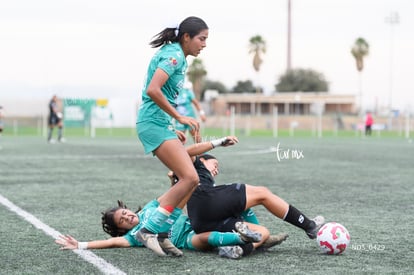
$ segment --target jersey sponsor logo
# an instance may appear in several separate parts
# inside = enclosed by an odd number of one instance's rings
[[[170,57],[168,60],[168,64],[166,65],[171,66],[176,66],[178,63],[177,59],[173,57]]]

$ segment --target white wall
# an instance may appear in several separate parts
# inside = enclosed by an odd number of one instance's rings
[[[48,108],[49,99],[35,99],[13,98],[0,98],[0,106],[3,106],[2,112],[5,117],[38,117],[47,116],[49,111]],[[139,102],[135,99],[125,98],[115,98],[108,98],[108,106],[111,110],[113,115],[113,127],[135,127],[136,119],[136,114]]]

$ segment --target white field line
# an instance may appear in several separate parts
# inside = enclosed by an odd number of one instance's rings
[[[43,231],[48,235],[56,239],[62,234],[49,226],[45,224],[31,214],[25,211],[14,204],[0,194],[0,203],[7,207],[13,212],[20,216],[37,228]],[[107,262],[90,251],[86,250],[73,250],[73,252],[77,254],[82,258],[95,266],[102,272],[105,274],[127,274],[116,267]]]
[[[265,154],[277,152],[277,148],[275,147],[268,147],[270,148],[257,150],[241,151],[228,152],[227,155],[252,155]]]
[[[8,155],[7,160],[20,160],[18,159],[27,160],[70,160],[81,160],[83,159],[88,160],[117,159],[136,159],[155,158],[151,155],[135,155],[129,154],[107,155],[58,155],[60,156],[53,155],[49,155],[43,154],[45,155],[31,155],[9,156]],[[243,151],[231,150],[227,151],[227,155],[253,155],[262,154],[273,153],[277,151],[276,147],[270,147],[266,149],[250,150]]]

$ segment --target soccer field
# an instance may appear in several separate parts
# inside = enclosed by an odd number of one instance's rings
[[[166,168],[154,157],[144,154],[140,142],[134,137],[69,138],[68,143],[48,145],[41,137],[6,137],[0,138],[0,217],[0,262],[2,274],[202,274],[312,274],[383,273],[406,274],[413,272],[413,243],[414,177],[414,144],[402,138],[359,137],[329,138],[240,138],[240,143],[232,147],[215,149],[214,153],[221,162],[217,183],[239,182],[265,186],[309,216],[324,215],[327,221],[335,221],[345,225],[351,236],[351,244],[342,256],[328,256],[321,253],[315,241],[309,239],[301,230],[274,217],[262,207],[254,208],[261,223],[270,229],[271,233],[286,232],[290,236],[285,242],[263,253],[257,253],[239,260],[220,258],[216,253],[186,251],[183,258],[158,257],[146,248],[131,248],[82,251],[79,255],[73,251],[60,251],[52,236],[59,233],[71,235],[81,241],[107,238],[101,227],[101,211],[116,205],[118,198],[133,210],[166,191],[169,185]]]

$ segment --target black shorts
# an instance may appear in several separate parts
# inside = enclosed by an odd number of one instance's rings
[[[49,114],[48,123],[50,125],[55,125],[60,124],[58,123],[62,120],[55,114],[51,114],[50,116]]]
[[[245,209],[246,203],[246,188],[244,184],[238,183],[233,184],[214,186],[198,186],[187,203],[188,214],[190,218],[192,227],[196,233],[199,233],[211,231],[230,232],[234,229],[234,225],[237,221],[241,221],[243,220],[241,215]]]

